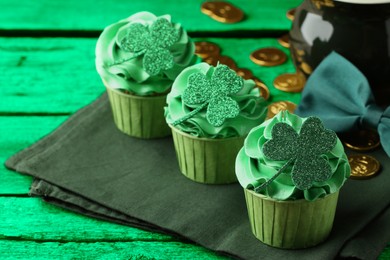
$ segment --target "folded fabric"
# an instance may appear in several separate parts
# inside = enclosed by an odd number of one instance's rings
[[[325,126],[337,132],[345,132],[365,128],[373,128],[378,130],[382,146],[390,158],[390,106],[384,109],[376,105],[375,100],[373,96],[368,82],[365,76],[350,62],[336,52],[331,52],[320,64],[309,78],[302,93],[302,99],[295,113],[301,116],[317,116],[321,118]]]
[[[247,259],[331,259],[339,257],[376,258],[386,245],[390,237],[389,201],[390,195],[390,161],[383,150],[377,150],[372,153],[382,163],[382,172],[377,176],[366,181],[349,180],[341,191],[333,230],[327,241],[313,248],[301,250],[285,250],[269,247],[263,244],[252,235],[247,214],[243,190],[239,184],[223,185],[205,185],[190,181],[180,173],[171,138],[148,140],[137,139],[125,135],[118,131],[113,123],[107,98],[104,94],[100,99],[78,112],[54,132],[37,143],[13,156],[6,162],[6,166],[19,172],[31,175],[37,178],[32,185],[31,193],[42,197],[51,203],[91,216],[155,231],[164,232],[188,239],[210,249],[235,257]]]

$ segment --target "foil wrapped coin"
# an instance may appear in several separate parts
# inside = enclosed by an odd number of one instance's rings
[[[270,96],[270,92],[268,88],[264,82],[259,79],[255,77],[253,77],[252,80],[254,80],[255,83],[257,88],[259,88],[260,92],[260,95],[266,100],[268,100]]]
[[[278,101],[273,103],[272,102],[269,106],[268,104],[268,111],[266,119],[269,119],[273,117],[281,111],[286,110],[292,113],[294,112],[297,106],[297,105],[289,101]]]
[[[210,42],[203,41],[201,42],[195,42],[195,54],[202,58],[203,59],[212,56],[219,56],[220,54],[220,48],[217,44]]]
[[[252,72],[248,69],[242,68],[236,68],[235,70],[237,74],[238,75],[243,78],[247,80],[250,79],[252,79],[254,77]]]
[[[230,3],[222,1],[206,1],[208,2],[204,2],[201,6],[201,12],[209,16],[213,19],[219,22],[226,23],[235,23],[239,22],[244,19],[244,15],[243,11]]]
[[[262,66],[276,66],[284,63],[287,59],[287,57],[285,53],[279,49],[270,47],[271,48],[265,48],[259,49],[255,51],[250,54],[250,59],[255,63]]]
[[[296,9],[294,8],[289,10],[288,10],[286,14],[286,17],[290,20],[294,20]]]
[[[370,178],[374,176],[378,173],[380,169],[380,165],[379,161],[375,158],[371,156],[362,154],[356,154],[348,156],[349,163],[351,168],[351,174],[350,178],[355,179],[365,179]]]
[[[213,66],[217,66],[218,64],[218,63],[226,65],[230,68],[234,70],[235,70],[238,68],[234,60],[231,58],[227,56],[212,56],[205,58],[204,61],[205,62]]]
[[[380,139],[378,134],[375,130],[367,129],[363,130],[345,133],[339,134],[340,138],[346,147],[350,148],[351,150],[360,151],[370,151],[380,146]]]
[[[289,92],[293,92],[297,93],[302,91],[306,82],[305,78],[302,74],[298,73],[293,74],[289,73],[279,75],[274,81],[273,83],[275,88],[276,88],[282,91]]]
[[[289,36],[290,35],[286,34],[278,38],[278,43],[282,46],[286,48],[289,48],[290,46]]]

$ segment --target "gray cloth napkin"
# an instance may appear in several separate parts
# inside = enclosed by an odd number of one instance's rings
[[[375,259],[390,241],[390,211],[389,207],[390,189],[390,160],[380,148],[372,153],[382,164],[382,171],[378,176],[367,180],[349,180],[341,190],[333,229],[329,238],[323,243],[313,248],[298,250],[285,250],[273,248],[263,244],[252,235],[248,218],[243,190],[239,184],[223,185],[205,185],[192,182],[180,173],[171,138],[151,140],[141,140],[124,135],[115,127],[105,93],[101,98],[78,112],[51,134],[30,147],[11,157],[6,163],[7,168],[36,177],[31,188],[31,194],[41,196],[50,203],[90,216],[154,231],[167,233],[192,241],[205,247],[233,257],[248,259],[331,259],[341,257],[354,257],[364,259]]]

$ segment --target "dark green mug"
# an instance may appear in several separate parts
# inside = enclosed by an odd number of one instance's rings
[[[369,82],[378,105],[385,106],[390,105],[390,0],[305,0],[296,10],[292,28],[290,32],[290,45],[292,57],[295,65],[298,71],[302,72],[305,76],[309,76],[315,68],[331,51],[335,51],[342,55],[360,69],[367,78]]]

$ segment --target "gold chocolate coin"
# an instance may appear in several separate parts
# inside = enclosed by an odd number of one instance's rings
[[[244,19],[244,12],[230,3],[221,1],[207,1],[209,2],[204,2],[201,6],[201,11],[215,20],[219,22],[226,23],[236,23]]]
[[[195,54],[202,58],[202,59],[206,58],[210,56],[218,56],[220,53],[220,49],[218,45],[214,43],[203,41],[201,42],[195,42]]]
[[[289,10],[288,10],[286,14],[287,18],[290,20],[294,20],[296,9],[294,8]]]
[[[268,110],[267,117],[265,118],[269,119],[273,117],[281,111],[286,110],[290,112],[291,113],[293,113],[296,108],[296,104],[293,103],[288,101],[277,101],[279,102],[270,103],[272,104],[268,105]]]
[[[302,62],[299,66],[303,72],[309,75],[311,74],[313,70],[311,66],[305,62]]]
[[[351,168],[351,176],[349,176],[353,179],[366,179],[372,177],[378,173],[380,169],[380,164],[378,160],[371,156],[367,155],[359,154],[354,154],[356,155],[352,155],[348,156],[348,160]]]
[[[286,48],[289,48],[290,47],[290,43],[289,36],[290,35],[286,34],[278,38],[278,43],[282,46]]]
[[[279,75],[274,81],[273,83],[275,87],[276,88],[282,91],[289,92],[301,92],[303,89],[306,82],[305,78],[302,74],[298,73],[293,74],[287,73],[285,74]]]
[[[253,79],[255,83],[257,88],[259,88],[260,92],[260,95],[266,100],[268,100],[270,95],[270,92],[268,88],[263,81],[259,80],[260,79],[253,77],[255,78],[251,78]]]
[[[237,74],[238,75],[243,78],[247,80],[247,79],[251,79],[253,78],[253,74],[250,70],[243,68],[236,68],[235,70]]]
[[[346,147],[350,148],[351,150],[360,151],[368,151],[372,150],[376,148],[380,145],[380,140],[379,136],[377,132],[373,130],[361,130],[359,131],[351,132],[340,134],[340,137]]]
[[[282,51],[276,48],[262,48],[251,53],[250,58],[253,62],[259,65],[264,66],[274,66],[282,64],[287,60],[287,58],[286,54]]]
[[[205,58],[204,61],[209,64],[213,66],[217,66],[218,64],[218,63],[226,65],[230,68],[234,70],[238,69],[237,68],[237,66],[233,59],[227,56],[212,56]]]

